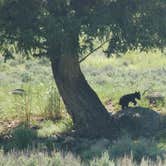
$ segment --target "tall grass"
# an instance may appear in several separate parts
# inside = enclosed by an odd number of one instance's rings
[[[57,152],[52,153],[51,156],[46,153],[37,151],[28,151],[17,153],[19,152],[14,151],[10,153],[6,154],[4,154],[2,150],[0,153],[0,166],[19,166],[17,165],[26,166],[32,165],[35,166],[83,166],[131,166],[164,166],[166,165],[166,161],[162,161],[162,160],[158,158],[159,159],[155,162],[154,162],[148,159],[146,160],[144,159],[138,164],[133,161],[132,157],[126,156],[122,158],[120,158],[115,161],[109,159],[109,156],[107,152],[103,153],[103,155],[99,158],[94,158],[94,159],[90,161],[85,163],[82,161],[77,157],[70,153],[65,154]]]
[[[23,116],[22,116],[24,120],[22,121],[24,121],[26,126],[30,127],[31,110],[31,103],[32,98],[31,98],[32,96],[30,88],[30,86],[28,86],[28,89],[24,90],[25,89],[20,89],[24,91],[22,91],[18,92],[20,91],[16,89],[16,90],[11,91],[12,96],[13,94],[15,108],[17,111],[18,112],[21,114],[23,114]]]
[[[54,87],[56,86],[51,85],[47,93],[47,102],[45,108],[45,117],[46,117],[50,119],[58,119],[62,118],[61,102],[60,96],[56,88]]]

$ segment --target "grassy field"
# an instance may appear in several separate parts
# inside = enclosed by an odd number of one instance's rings
[[[135,160],[139,160],[143,166],[152,165],[151,160],[155,160],[157,166],[166,165],[164,163],[166,144],[166,131],[162,131],[157,138],[132,140],[130,137],[121,138],[117,143],[110,142],[109,146],[100,152],[96,152],[88,150],[79,150],[77,155],[69,153],[65,155],[59,152],[61,149],[54,139],[59,133],[65,132],[71,130],[73,125],[71,120],[67,113],[55,86],[50,66],[50,62],[46,58],[26,60],[18,55],[15,60],[10,60],[6,63],[3,63],[3,58],[0,56],[0,145],[2,150],[0,153],[0,165],[92,165],[90,166],[107,165],[113,166],[117,161],[119,165],[127,166],[136,165]],[[138,104],[141,106],[151,108],[164,115],[166,114],[166,56],[157,50],[147,52],[131,51],[120,57],[112,57],[108,59],[99,51],[82,63],[81,68],[89,83],[100,97],[101,101],[105,104],[109,111],[117,112],[120,108],[118,104],[119,99],[122,95],[138,91],[142,93],[146,92]],[[156,92],[165,97],[165,105],[159,102],[151,106],[145,96],[154,92]],[[10,92],[17,88],[23,88],[26,92],[26,96],[14,95]],[[108,101],[111,101],[111,105],[107,105]],[[6,143],[3,138],[10,141]],[[51,150],[52,156],[47,150]]]
[[[100,97],[103,102],[111,98],[116,107],[120,96],[133,92],[138,91],[142,93],[146,90],[148,90],[146,95],[152,92],[159,92],[161,95],[166,96],[166,58],[161,52],[155,51],[146,53],[144,52],[141,53],[136,51],[134,52],[129,52],[122,56],[124,57],[118,58],[114,57],[109,59],[105,58],[102,56],[92,56],[86,61],[82,64],[82,68],[85,74],[87,79],[92,86]],[[141,106],[147,106],[147,102],[144,95],[140,103]],[[165,111],[165,107],[158,107],[157,110]]]

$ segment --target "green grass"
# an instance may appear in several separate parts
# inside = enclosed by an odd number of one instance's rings
[[[25,140],[24,136],[28,134],[28,144],[25,144],[25,149],[33,143],[33,141],[37,142],[41,139],[46,139],[50,137],[55,136],[62,132],[66,132],[72,129],[72,122],[66,111],[61,99],[60,107],[57,108],[57,105],[52,100],[55,95],[51,93],[53,88],[56,88],[54,82],[49,61],[45,58],[37,59],[30,59],[27,61],[23,58],[19,59],[19,56],[15,60],[11,60],[4,64],[0,56],[0,135],[3,133],[7,133],[9,137],[12,136],[12,140],[8,147],[10,150],[15,149],[12,153],[6,154],[0,151],[0,159],[4,165],[64,165],[68,162],[68,165],[87,165],[78,158],[70,154],[66,156],[59,153],[53,153],[52,157],[43,152],[34,153],[29,149],[27,153],[32,153],[32,155],[28,155],[24,152],[19,153],[16,149],[20,146],[24,146],[24,143],[18,139]],[[101,51],[96,52],[94,56],[90,56],[81,64],[81,68],[85,76],[89,83],[99,96],[104,105],[108,99],[112,101],[111,111],[118,111],[120,107],[118,103],[120,97],[125,94],[137,91],[143,92],[148,89],[148,92],[158,92],[165,97],[165,104],[166,102],[166,56],[158,50],[153,50],[149,52],[130,51],[121,57],[116,57],[106,58]],[[107,150],[107,152],[95,158],[95,154],[90,152],[89,150],[82,152],[86,157],[91,156],[89,163],[90,166],[107,165],[115,165],[115,161],[120,165],[127,163],[126,166],[134,165],[133,159],[138,159],[137,155],[141,156],[139,160],[142,160],[142,166],[147,166],[149,161],[148,157],[152,159],[150,156],[160,156],[162,151],[166,146],[166,136],[165,132],[158,133],[157,142],[151,141],[151,145],[147,140],[143,141],[141,138],[135,142],[130,139],[125,142],[125,139],[120,141],[116,144],[112,143]],[[11,130],[18,126],[21,122],[25,122],[26,118],[25,112],[27,105],[30,110],[30,128],[36,127],[35,133],[35,137],[33,137],[33,129],[27,130],[25,129],[17,130],[11,133]],[[159,104],[154,107],[149,105],[147,99],[143,96],[142,100],[138,102],[140,106],[150,107],[164,115],[166,112],[166,105],[161,105]],[[12,89],[21,88],[25,89],[29,98],[28,103],[25,104],[24,98],[9,93]],[[122,148],[126,146],[130,148],[128,151]],[[125,157],[130,155],[131,151],[133,152],[133,157]],[[158,166],[162,165],[161,160],[158,160]],[[51,141],[51,147],[53,149],[55,148]],[[52,118],[51,116],[57,116],[57,119]],[[114,160],[109,155],[115,156]],[[145,161],[142,157],[144,157],[148,156]],[[22,145],[21,145],[17,142],[22,142]],[[5,145],[1,142],[2,147]]]
[[[86,61],[82,63],[82,69],[86,77],[90,84],[95,90],[103,102],[109,99],[111,99],[114,104],[117,109],[118,107],[117,103],[120,97],[125,94],[131,93],[139,90],[142,94],[147,89],[151,92],[156,91],[160,93],[164,96],[166,96],[166,59],[165,55],[158,51],[152,51],[147,53],[135,51],[131,53],[131,51],[126,53],[126,54],[119,58],[113,57],[109,59],[103,56],[98,55],[89,57]],[[148,106],[147,101],[143,95],[143,99],[138,103],[142,106]],[[165,105],[161,108],[160,106],[155,109],[165,111]]]
[[[113,57],[108,59],[103,55],[97,55],[102,52],[98,52],[93,56],[91,56],[85,61],[81,64],[82,69],[85,75],[87,80],[97,93],[103,102],[103,103],[107,100],[111,99],[115,107],[115,111],[119,108],[117,103],[120,97],[125,94],[133,92],[137,90],[141,91],[142,93],[149,88],[149,91],[156,91],[160,92],[164,96],[166,96],[166,56],[157,50],[153,50],[149,52],[130,51],[126,53],[126,54],[119,58]],[[49,96],[48,92],[51,87],[54,83],[49,61],[44,58],[42,59],[31,59],[27,61],[18,59],[14,60],[10,60],[6,65],[1,60],[0,65],[0,77],[1,75],[0,84],[0,119],[12,119],[18,118],[22,119],[23,111],[18,107],[20,99],[17,97],[9,93],[12,90],[16,88],[22,88],[26,90],[30,96],[31,100],[29,104],[31,107],[31,112],[32,116],[37,115],[43,115],[47,106],[49,105],[48,100]],[[144,98],[138,103],[143,106],[147,106],[147,100]],[[165,111],[166,108],[158,106],[157,110]]]
[[[47,120],[43,122],[40,124],[39,125],[38,136],[41,137],[48,137],[52,135],[57,134],[64,132],[68,132],[66,131],[71,130],[73,125],[72,126],[72,122],[70,118],[68,118],[70,117],[66,118],[62,120],[56,122],[50,121],[52,120]]]
[[[103,153],[101,157],[99,157],[95,158],[87,163],[82,162],[80,158],[73,155],[74,154],[69,153],[65,154],[57,152],[52,152],[51,156],[46,153],[34,150],[35,151],[17,153],[19,152],[14,151],[11,153],[4,154],[2,150],[0,153],[0,166],[16,166],[20,165],[25,166],[71,166],[153,166],[164,166],[166,163],[166,161],[163,161],[159,159],[155,162],[152,161],[148,159],[142,159],[142,160],[139,164],[134,162],[132,158],[133,157],[126,156],[114,161],[110,159],[108,154],[107,152]]]
[[[103,53],[99,52],[101,51],[97,52],[94,56],[89,56],[86,61],[82,62],[82,66],[85,67],[98,68],[102,68],[108,65],[110,65],[113,67],[123,67],[125,66],[130,69],[142,70],[146,70],[150,68],[154,69],[155,68],[160,68],[165,66],[166,62],[165,54],[157,50],[152,50],[148,52],[140,52],[136,50],[137,51],[129,51],[125,54],[120,57],[117,57],[113,55],[114,56],[110,58],[106,58]]]

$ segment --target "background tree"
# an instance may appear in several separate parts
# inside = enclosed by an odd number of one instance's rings
[[[104,107],[96,94],[90,87],[81,71],[79,61],[80,56],[88,49],[93,50],[93,42],[96,37],[102,41],[106,40],[111,36],[110,42],[107,53],[124,52],[131,48],[133,49],[137,48],[146,49],[153,47],[164,49],[166,40],[166,4],[164,0],[139,0],[81,0],[0,0],[0,43],[2,48],[6,48],[10,44],[14,45],[16,49],[24,55],[32,54],[35,56],[48,56],[51,62],[53,73],[59,92],[62,97],[67,109],[73,120],[76,129],[80,131],[87,131],[83,134],[93,135],[100,134],[107,134],[112,132],[117,129],[115,124]]]

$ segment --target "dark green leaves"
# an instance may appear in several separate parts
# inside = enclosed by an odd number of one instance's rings
[[[43,0],[0,0],[0,41],[1,45],[5,43],[13,44],[22,51],[34,53],[39,52],[46,54],[51,50],[51,53],[56,52],[59,54],[63,54],[63,42],[69,38],[73,45],[71,48],[77,53],[83,52],[88,48],[93,49],[93,39],[97,38],[101,40],[112,36],[107,53],[113,53],[124,52],[130,49],[134,49],[138,48],[143,49],[148,49],[153,47],[164,48],[166,44],[166,2],[163,0],[118,0]],[[84,34],[87,38],[83,43],[79,43],[79,37]]]

